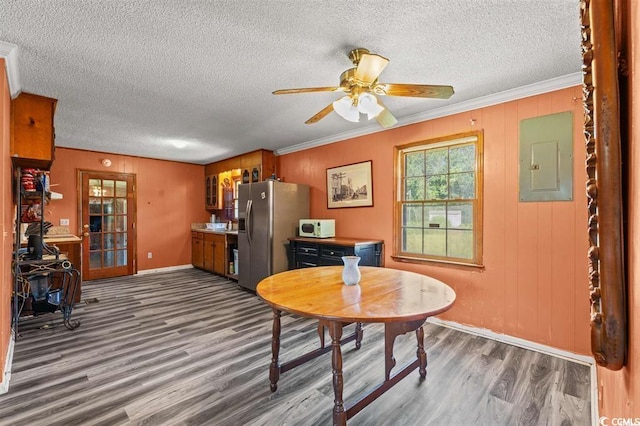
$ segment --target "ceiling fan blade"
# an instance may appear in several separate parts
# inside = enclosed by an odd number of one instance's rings
[[[376,117],[377,122],[384,128],[388,128],[391,127],[397,123],[397,119],[395,117],[382,102],[379,98],[377,103],[384,108]]]
[[[437,85],[427,85],[405,84],[379,83],[373,89],[374,93],[381,95],[398,96],[431,98],[448,99],[454,94],[453,86]]]
[[[362,54],[355,72],[355,79],[367,85],[369,85],[375,81],[390,61],[389,60],[379,55],[373,54]]]
[[[288,94],[304,93],[313,92],[325,92],[344,91],[344,87],[315,87],[313,88],[305,88],[287,89],[277,90],[271,93],[275,94],[273,95]]]
[[[330,103],[329,105],[313,116],[306,121],[305,124],[312,124],[317,122],[333,111],[334,111],[333,103]]]

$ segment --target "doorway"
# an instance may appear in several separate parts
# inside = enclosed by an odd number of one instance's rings
[[[136,232],[136,210],[135,175],[123,173],[108,173],[88,171],[79,171],[79,180],[81,191],[79,202],[83,241],[82,250],[82,272],[84,280],[89,280],[122,276],[135,274],[136,269],[135,260]]]

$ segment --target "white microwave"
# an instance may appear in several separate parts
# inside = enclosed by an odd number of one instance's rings
[[[299,222],[299,236],[303,237],[320,238],[329,238],[335,236],[335,219],[301,219]]]

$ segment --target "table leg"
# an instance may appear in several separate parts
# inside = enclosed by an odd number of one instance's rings
[[[342,426],[346,425],[347,415],[344,408],[343,401],[343,382],[341,345],[340,347],[342,332],[342,323],[333,321],[329,322],[329,331],[332,341],[332,366],[333,378],[334,398],[333,421],[334,425]]]
[[[355,332],[356,336],[355,345],[356,349],[360,349],[361,347],[361,343],[363,335],[363,331],[362,330],[363,324],[360,322],[356,322]]]
[[[273,393],[277,390],[277,384],[279,377],[280,370],[278,361],[280,346],[280,342],[281,324],[280,319],[281,315],[281,311],[273,309],[272,343],[272,359],[269,372],[270,384],[270,388]]]
[[[417,346],[418,346],[417,353],[417,357],[419,361],[419,373],[421,378],[426,378],[427,355],[424,349],[424,332],[422,326],[417,329],[416,328]]]

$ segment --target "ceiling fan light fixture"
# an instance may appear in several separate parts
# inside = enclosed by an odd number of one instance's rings
[[[358,107],[354,106],[351,97],[346,96],[334,102],[333,103],[333,107],[336,113],[346,120],[352,122],[359,122],[360,118],[360,113]]]
[[[374,118],[384,110],[384,108],[378,104],[377,99],[374,95],[365,92],[365,93],[360,94],[358,102],[358,109],[360,113],[367,114],[368,119],[370,120]]]

